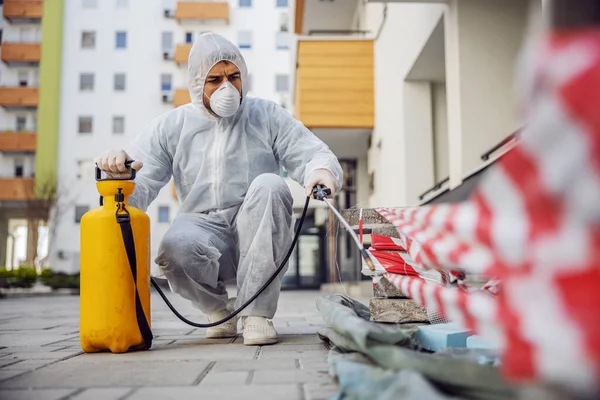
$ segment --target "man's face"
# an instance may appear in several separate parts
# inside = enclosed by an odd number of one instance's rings
[[[209,72],[205,81],[203,101],[205,106],[210,112],[214,114],[210,107],[210,98],[216,89],[222,85],[225,81],[229,81],[238,91],[241,96],[242,90],[242,85],[241,74],[238,68],[233,63],[226,61],[221,61],[213,66],[213,67]]]

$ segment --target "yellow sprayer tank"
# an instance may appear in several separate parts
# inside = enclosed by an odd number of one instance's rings
[[[128,205],[127,197],[133,193],[135,183],[130,180],[100,180],[97,169],[97,188],[103,198],[103,204],[85,214],[81,220],[80,253],[81,258],[80,279],[80,340],[83,351],[88,352],[110,351],[114,353],[122,353],[129,350],[150,348],[152,339],[150,324],[150,228],[149,217],[142,211]],[[131,178],[135,177],[133,170]]]

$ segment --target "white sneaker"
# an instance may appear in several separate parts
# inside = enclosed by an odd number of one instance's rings
[[[242,323],[244,343],[246,345],[263,345],[274,344],[278,342],[278,336],[271,321],[269,321],[264,317],[257,317],[250,316],[242,318]]]
[[[237,325],[238,317],[236,316],[231,319],[221,324],[211,328],[207,328],[206,333],[206,338],[212,339],[217,338],[229,338],[237,336]],[[231,314],[228,310],[223,310],[218,312],[212,313],[208,316],[208,320],[212,322],[220,320]]]

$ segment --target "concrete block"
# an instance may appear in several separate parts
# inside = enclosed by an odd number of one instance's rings
[[[419,327],[416,335],[416,339],[419,345],[424,349],[436,352],[448,348],[465,348],[467,339],[473,333],[453,323],[447,323],[443,324],[428,325]]]
[[[362,211],[363,227],[367,228],[371,228],[373,226],[391,224],[374,209],[364,208]],[[360,210],[359,208],[354,208],[341,211],[342,216],[347,220],[351,227],[357,227],[359,222]]]
[[[382,277],[377,284],[373,285],[373,297],[380,298],[406,298],[399,289],[390,282],[384,277]]]
[[[466,340],[466,347],[473,349],[493,349],[491,350],[499,349],[500,344],[488,339],[483,337],[479,335],[471,335]]]
[[[371,298],[369,306],[371,317],[371,321],[377,322],[396,323],[401,323],[411,321],[419,321],[428,322],[426,308],[420,306],[411,300],[405,299]]]

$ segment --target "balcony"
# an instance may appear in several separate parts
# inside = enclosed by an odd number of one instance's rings
[[[5,0],[3,4],[3,16],[11,23],[15,22],[20,23],[27,23],[38,22],[41,20],[43,12],[43,0]]]
[[[27,43],[5,42],[0,46],[1,52],[1,60],[8,65],[25,65],[34,66],[39,64],[41,53],[41,45],[38,43]]]
[[[229,18],[229,5],[227,1],[214,2],[178,1],[175,12],[175,17],[179,22],[183,21],[198,20],[206,21],[207,20],[225,20],[228,24]]]
[[[17,201],[30,200],[34,198],[34,178],[0,178],[0,201]]]
[[[188,58],[192,45],[193,44],[180,44],[182,45],[177,45],[176,48],[174,57],[174,61],[178,64],[186,63],[188,62]]]
[[[174,106],[177,107],[190,103],[191,101],[190,95],[188,89],[177,89],[174,91],[173,102]]]
[[[317,40],[299,39],[298,44],[295,96],[295,108],[296,118],[303,122],[308,128],[362,128],[372,129],[374,125],[374,71],[373,40]]]
[[[38,102],[38,88],[32,87],[0,87],[0,106],[5,108],[18,109],[33,109],[37,108]]]
[[[30,153],[36,151],[37,143],[37,136],[36,132],[25,131],[19,132],[0,131],[0,152],[17,152]]]

